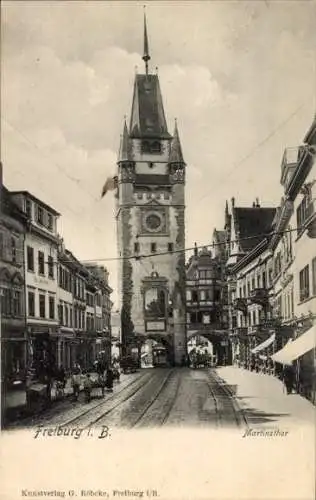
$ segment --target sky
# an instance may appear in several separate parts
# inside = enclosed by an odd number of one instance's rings
[[[249,206],[257,196],[263,206],[278,206],[281,197],[280,168],[284,148],[300,145],[316,111],[316,4],[313,0],[257,1],[197,1],[191,2],[148,2],[146,9],[152,72],[158,71],[168,125],[171,132],[176,117],[187,169],[186,200],[186,247],[211,244],[213,228],[221,229],[223,225],[225,201],[235,197],[236,205]],[[118,148],[125,114],[129,120],[135,71],[143,72],[143,4],[138,2],[72,1],[14,1],[2,1],[1,154],[4,170],[4,183],[11,190],[27,190],[60,212],[59,229],[67,247],[81,260],[99,261],[108,268],[116,302],[117,264],[111,259],[116,257],[114,194],[109,192],[101,201],[100,192],[107,176],[115,174]]]

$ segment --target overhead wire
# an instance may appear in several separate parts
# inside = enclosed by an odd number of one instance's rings
[[[304,229],[303,225],[302,227],[289,228],[282,231],[273,231],[265,233],[258,233],[254,235],[237,238],[236,239],[222,242],[214,242],[196,246],[183,248],[171,251],[158,252],[154,253],[140,255],[136,254],[130,256],[126,256],[107,258],[97,258],[86,260],[81,260],[80,263],[84,265],[85,264],[99,262],[115,261],[130,260],[141,261],[146,258],[148,259],[155,258],[161,256],[188,252],[190,251],[207,249],[209,247],[213,247],[227,246],[227,245],[249,240],[254,239],[263,238],[258,244],[262,243],[265,239],[267,240],[274,235],[282,235],[287,233],[296,232]],[[63,263],[74,262],[70,259],[63,259]]]
[[[251,158],[253,154],[265,144],[280,130],[293,118],[297,115],[300,110],[309,102],[310,102],[310,98],[308,98],[285,119],[271,132],[263,139],[247,154],[234,164],[232,168],[220,180],[226,180],[236,169],[250,158]],[[211,189],[200,198],[197,203],[198,204],[211,194],[215,189]]]

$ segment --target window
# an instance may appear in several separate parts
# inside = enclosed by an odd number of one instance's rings
[[[34,292],[30,292],[29,290],[28,295],[28,314],[30,317],[34,317],[35,315],[35,296]]]
[[[53,218],[51,214],[49,213],[47,213],[47,226],[49,230],[52,230],[53,228]]]
[[[43,294],[39,294],[39,312],[40,318],[45,318],[46,314],[45,307],[45,295]]]
[[[262,286],[265,290],[266,286],[266,273],[267,272],[263,271],[262,276]]]
[[[12,262],[15,263],[16,263],[17,252],[16,245],[16,241],[14,237],[12,237],[11,240],[11,246]]]
[[[312,272],[313,288],[313,295],[316,295],[316,256],[312,261]]]
[[[307,219],[312,215],[313,211],[312,198],[311,194],[311,190],[309,188],[308,192],[304,196],[296,211],[297,219],[297,231],[298,237],[304,230],[304,225]]]
[[[143,193],[139,192],[137,194],[137,198],[140,199],[142,199],[143,195]]]
[[[205,290],[201,290],[200,295],[200,300],[203,301],[206,299]]]
[[[40,251],[38,253],[38,273],[42,275],[46,274],[45,273],[44,253],[41,251]]]
[[[192,290],[192,302],[198,302],[198,294],[197,290]]]
[[[27,249],[27,267],[28,271],[33,271],[34,273],[34,250],[32,247],[28,246]]]
[[[302,301],[308,298],[310,293],[309,288],[309,265],[306,265],[303,270],[301,270],[299,274],[300,290],[300,301]]]
[[[157,249],[157,247],[156,243],[151,243],[151,253],[156,253]]]
[[[165,192],[164,194],[164,198],[165,200],[169,200],[170,196],[168,192]]]
[[[168,244],[168,252],[173,252],[173,247],[174,249],[173,245],[172,241],[171,243],[170,241]]]
[[[32,214],[32,204],[30,200],[28,199],[26,199],[25,202],[25,211],[28,218],[31,218]]]
[[[61,325],[65,324],[63,322],[63,306],[64,305],[60,304],[58,306],[58,314],[59,324]]]
[[[140,246],[139,242],[135,242],[134,245],[134,252],[137,253],[140,251]]]
[[[69,325],[71,327],[73,327],[73,310],[72,306],[70,306],[69,311],[69,320],[70,318]]]
[[[48,275],[50,278],[54,278],[54,261],[52,256],[48,256]]]
[[[0,232],[0,258],[3,258],[4,252],[4,241],[3,234],[4,233]]]
[[[44,212],[42,207],[38,206],[37,207],[37,222],[41,225],[45,224],[44,223]]]
[[[49,319],[54,319],[55,317],[55,301],[54,297],[50,296],[49,297]]]
[[[21,304],[22,306],[21,299],[21,292],[19,291],[14,291],[13,294],[13,316],[17,317],[21,316],[22,310]]]
[[[187,301],[191,301],[191,290],[187,290],[186,293],[186,299]]]
[[[2,296],[0,296],[1,302],[1,306],[2,314],[5,316],[11,315],[12,310],[11,303],[12,303],[11,298],[11,290],[4,287]]]
[[[65,304],[65,326],[68,326],[69,322],[69,316],[68,305]]]

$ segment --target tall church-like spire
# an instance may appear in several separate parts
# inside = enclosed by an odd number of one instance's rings
[[[142,59],[144,60],[145,64],[146,75],[148,75],[148,62],[151,58],[149,54],[149,47],[148,40],[147,27],[146,12],[144,12],[144,50]]]
[[[130,159],[129,148],[129,136],[126,121],[124,118],[124,122],[123,133],[121,137],[120,147],[119,152],[118,158],[118,162],[122,162],[127,161]]]
[[[183,157],[182,149],[179,136],[177,124],[177,122],[175,119],[175,125],[173,137],[171,144],[169,160],[169,163],[185,163]]]

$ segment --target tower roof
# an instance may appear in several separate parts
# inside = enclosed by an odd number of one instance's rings
[[[140,138],[153,138],[162,139],[171,137],[168,130],[163,105],[159,82],[158,75],[141,75],[137,74],[135,77],[134,90],[132,109],[130,124],[130,136]]]
[[[130,150],[128,130],[127,128],[126,121],[124,121],[123,133],[121,137],[119,152],[118,157],[118,162],[121,162],[130,160]]]
[[[175,125],[173,138],[171,144],[170,154],[169,159],[169,163],[184,163],[184,162],[181,145],[177,126],[177,122],[175,120]]]
[[[144,13],[144,48],[142,60],[143,59],[145,63],[146,74],[148,74],[148,62],[151,58],[149,54],[149,50],[148,37],[147,30],[146,13]]]

